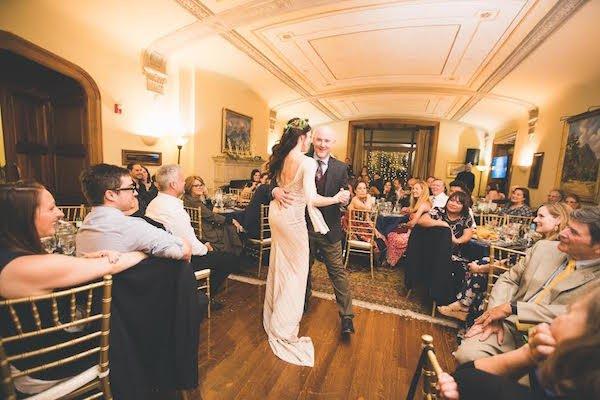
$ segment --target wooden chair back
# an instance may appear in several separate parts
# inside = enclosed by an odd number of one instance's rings
[[[497,279],[504,273],[520,262],[524,262],[526,254],[525,252],[491,245],[490,250],[490,256],[487,286],[486,294],[484,300],[486,308],[488,301],[492,289]]]
[[[518,216],[508,215],[506,217],[506,224],[520,224],[523,232],[529,230],[529,228],[535,217]]]
[[[64,220],[71,222],[83,221],[88,212],[86,207],[82,203],[81,205],[71,206],[57,206],[63,212],[64,216]]]
[[[361,240],[370,243],[374,243],[375,230],[378,211],[371,211],[351,210],[349,211],[348,228],[348,240]]]
[[[190,222],[195,232],[198,239],[202,239],[202,229],[201,212],[200,207],[184,207],[184,208],[190,217]]]
[[[262,241],[271,237],[271,230],[269,222],[269,205],[261,204],[260,215],[259,228],[260,226],[259,235],[259,239]]]
[[[85,393],[94,389],[100,390],[104,398],[111,399],[112,397],[108,380],[109,362],[109,342],[112,277],[106,274],[102,281],[48,294],[0,301],[0,313],[7,315],[9,326],[5,327],[10,334],[0,337],[0,369],[3,398],[13,400],[17,399],[13,379],[58,367],[98,353],[98,377],[75,391],[79,393]],[[64,341],[55,340],[52,346],[13,352],[12,348],[18,349],[23,347],[22,343],[30,343],[31,339],[55,334],[68,329],[81,329],[87,324],[91,324],[89,329],[79,337],[69,338]],[[78,353],[51,361],[43,360],[38,362],[37,358],[50,356],[58,350],[72,349],[76,345]],[[10,368],[11,363],[29,359],[27,369],[16,372]],[[88,350],[81,350],[79,346],[85,343],[90,345]],[[58,304],[68,306],[61,308]]]
[[[488,225],[495,226],[499,226],[497,227],[503,226],[506,222],[506,216],[502,215],[494,214],[483,214],[483,212],[480,216],[479,226],[484,226]]]
[[[234,195],[239,197],[240,196],[242,192],[242,188],[229,188],[229,194]]]

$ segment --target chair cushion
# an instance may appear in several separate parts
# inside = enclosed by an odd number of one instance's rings
[[[356,248],[363,249],[367,250],[372,248],[372,244],[368,242],[357,240],[349,240],[350,247],[352,248]]]
[[[208,279],[210,276],[211,269],[204,269],[203,270],[195,271],[195,276],[196,280],[204,279]]]
[[[17,390],[23,393],[27,393],[29,391],[28,386],[33,387],[30,385],[40,385],[37,387],[42,387],[44,382],[60,382],[43,391],[27,398],[29,400],[53,400],[61,398],[99,377],[99,367],[96,365],[79,374],[61,381],[44,381],[26,376],[15,379],[14,383]],[[17,370],[12,365],[11,367],[12,371]]]

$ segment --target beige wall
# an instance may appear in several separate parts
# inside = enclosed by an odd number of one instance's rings
[[[165,96],[158,96],[146,90],[144,77],[141,72],[140,57],[141,48],[135,52],[127,52],[119,48],[117,43],[105,40],[99,32],[90,29],[69,16],[64,14],[50,2],[36,2],[36,6],[27,1],[5,3],[0,13],[0,29],[13,33],[81,67],[94,79],[100,90],[102,106],[103,156],[105,162],[121,164],[121,149],[146,150],[163,151],[163,163],[174,163],[177,159],[177,150],[170,135],[174,135],[176,129],[185,129],[179,119],[179,98],[178,71],[175,65],[170,69],[167,90]],[[141,142],[140,135],[164,136],[153,146],[148,146]],[[122,103],[123,114],[113,114],[114,102]],[[184,164],[184,168],[190,169],[191,165]]]
[[[562,142],[564,136],[562,117],[579,114],[586,111],[591,106],[600,104],[600,80],[580,86],[572,87],[553,100],[544,105],[540,105],[539,116],[534,135],[529,139],[526,117],[514,121],[502,130],[512,129],[517,131],[517,140],[515,144],[515,151],[511,181],[511,185],[527,186],[532,155],[536,152],[544,152],[544,160],[538,189],[530,189],[532,205],[538,205],[544,202],[548,193],[556,184],[562,171],[560,160],[563,151]],[[515,166],[519,165],[528,167],[523,170]]]
[[[268,156],[267,147],[269,136],[269,111],[268,104],[255,93],[236,80],[210,71],[196,71],[195,78],[195,134],[193,140],[193,150],[195,157],[193,164],[193,173],[203,176],[209,187],[213,187],[214,174],[213,157],[221,154],[222,110],[226,108],[252,117],[251,148],[253,154],[262,156],[266,160]],[[240,176],[239,179],[246,179],[250,176]]]

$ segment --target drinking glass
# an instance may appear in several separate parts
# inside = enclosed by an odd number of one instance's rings
[[[61,249],[63,254],[68,255],[72,255],[75,253],[76,245],[76,239],[75,241],[76,236],[73,234],[67,234],[59,237],[59,246]]]
[[[42,247],[46,253],[53,254],[57,247],[56,237],[54,236],[49,236],[40,239],[42,246]]]

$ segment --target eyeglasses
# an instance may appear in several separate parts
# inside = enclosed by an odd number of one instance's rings
[[[131,185],[131,186],[123,188],[112,189],[116,192],[127,191],[133,191],[137,192],[138,191],[135,185]]]

